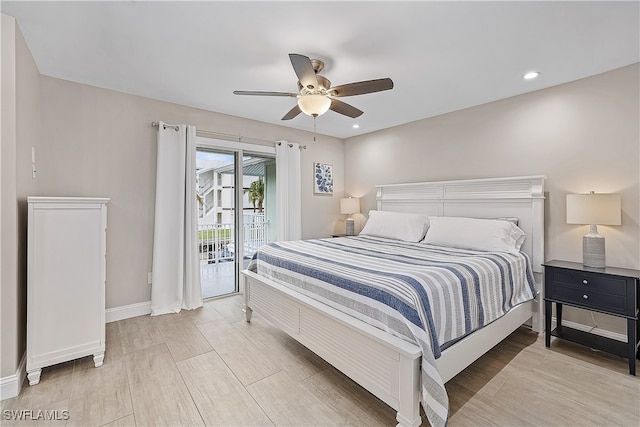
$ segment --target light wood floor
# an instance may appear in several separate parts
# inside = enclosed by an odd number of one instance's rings
[[[32,387],[25,384],[19,397],[2,401],[2,418],[12,409],[68,411],[70,419],[39,424],[94,426],[252,425],[325,426],[329,425],[378,426],[395,426],[395,412],[305,348],[271,326],[255,312],[251,324],[243,321],[240,296],[210,301],[202,309],[157,317],[144,316],[108,324],[106,357],[103,367],[93,368],[90,357],[44,369],[40,384]],[[553,341],[551,350],[544,347],[543,337],[521,328],[447,384],[451,407],[450,426],[530,426],[640,426],[640,377],[628,376],[626,360],[558,340]],[[34,424],[3,419],[1,425]]]

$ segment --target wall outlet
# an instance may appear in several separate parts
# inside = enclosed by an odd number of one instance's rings
[[[148,279],[147,284],[150,284],[148,285],[152,284],[152,273],[150,272],[148,272]]]

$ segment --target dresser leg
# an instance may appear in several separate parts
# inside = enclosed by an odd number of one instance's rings
[[[637,329],[637,323],[635,319],[627,319],[627,329],[628,335],[627,339],[628,345],[629,371],[630,374],[636,376],[636,344],[638,340]]]
[[[102,366],[103,364],[104,356],[104,352],[100,352],[102,353],[98,353],[94,354],[93,361],[94,359],[94,365],[96,368]]]
[[[36,385],[40,382],[41,373],[42,369],[38,367],[38,369],[27,371],[27,376],[29,381],[29,385],[31,386]]]

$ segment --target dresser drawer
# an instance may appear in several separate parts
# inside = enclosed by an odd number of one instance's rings
[[[591,274],[587,272],[580,272],[556,269],[552,273],[552,278],[553,286],[559,285],[587,290],[595,290],[599,292],[625,296],[627,292],[626,280],[621,278]]]
[[[547,295],[547,297],[559,302],[590,309],[623,315],[628,314],[627,299],[625,295],[619,295],[608,293],[599,292],[588,287],[581,288],[566,286],[555,283],[551,289],[551,295]]]

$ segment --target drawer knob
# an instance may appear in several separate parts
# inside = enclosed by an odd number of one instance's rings
[[[583,299],[588,299],[589,298],[588,295],[584,294],[583,297]]]
[[[588,284],[588,280],[586,279],[585,279],[581,282],[586,285]]]

